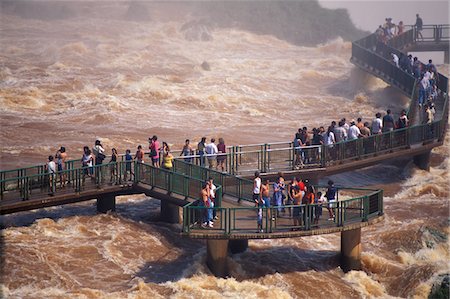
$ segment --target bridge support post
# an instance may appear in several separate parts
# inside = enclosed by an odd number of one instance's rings
[[[213,274],[217,277],[221,277],[223,278],[229,276],[227,259],[228,253],[228,240],[215,239],[207,239],[207,265]]]
[[[419,168],[423,170],[429,171],[430,169],[430,161],[431,151],[428,151],[428,152],[418,155],[414,156],[413,159],[415,165]]]
[[[449,55],[450,51],[444,51],[444,64],[449,64]]]
[[[180,223],[182,217],[180,217],[181,208],[178,206],[170,203],[164,200],[161,200],[161,206],[160,217],[161,221],[167,222],[170,223]]]
[[[345,273],[352,270],[361,270],[361,228],[356,228],[358,229],[354,229],[341,232],[341,267]]]
[[[229,240],[229,244],[228,245],[229,251],[233,254],[240,253],[246,251],[248,247],[248,239],[238,239],[234,240]]]
[[[115,195],[113,194],[109,194],[105,195],[102,195],[97,198],[97,212],[100,213],[106,213],[109,211],[115,211],[115,204],[116,206]]]

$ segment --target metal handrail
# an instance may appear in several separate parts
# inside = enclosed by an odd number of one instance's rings
[[[339,190],[346,190],[371,191],[366,194],[360,196],[329,203],[274,206],[269,208],[263,207],[244,207],[222,208],[222,213],[227,219],[221,222],[220,228],[214,230],[204,229],[199,225],[201,221],[189,221],[183,222],[183,233],[187,235],[191,233],[202,233],[206,235],[216,234],[228,236],[232,234],[245,234],[254,233],[257,228],[257,218],[260,217],[263,233],[267,234],[288,232],[293,229],[300,229],[304,231],[311,231],[318,228],[314,221],[315,212],[328,206],[334,211],[335,219],[324,224],[322,222],[320,228],[327,228],[344,226],[349,223],[362,222],[366,222],[373,218],[383,215],[383,191],[379,190],[358,188],[339,188]],[[188,205],[183,208],[183,212],[186,218],[193,214],[195,209],[200,216],[207,211],[208,207],[195,207]],[[301,215],[297,218],[276,215],[278,210],[299,209]],[[282,224],[278,224],[278,218],[290,221],[298,218],[299,225]],[[270,218],[275,217],[275,222]]]

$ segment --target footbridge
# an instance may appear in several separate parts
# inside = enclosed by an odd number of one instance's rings
[[[413,76],[393,65],[385,54],[386,51],[400,53],[394,46],[399,36],[383,47],[384,52],[378,52],[374,34],[353,43],[351,61],[360,68],[380,78],[411,98],[408,113],[412,123],[409,127],[355,140],[341,142],[330,146],[308,146],[297,148],[290,142],[230,146],[221,157],[225,160],[224,171],[204,167],[204,157],[192,156],[175,159],[172,170],[162,169],[143,163],[121,161],[82,168],[79,160],[67,161],[65,170],[53,176],[48,174],[43,165],[0,171],[0,215],[87,200],[97,199],[97,212],[115,211],[115,197],[119,195],[143,193],[161,200],[161,220],[182,223],[182,236],[207,240],[207,264],[216,276],[228,276],[227,254],[241,252],[247,248],[249,239],[287,238],[341,232],[341,265],[344,270],[360,269],[361,228],[383,220],[383,190],[353,189],[338,186],[337,201],[329,205],[325,204],[273,207],[260,210],[255,206],[252,197],[253,182],[248,178],[257,170],[264,176],[271,178],[281,171],[287,177],[298,176],[309,179],[323,193],[325,188],[318,186],[318,179],[328,175],[357,169],[392,159],[411,157],[420,168],[429,168],[429,156],[432,148],[443,144],[448,120],[448,79],[439,73],[439,95],[436,101],[436,116],[432,124],[423,124],[420,111],[417,106],[417,81]],[[199,206],[201,185],[210,177],[214,179],[217,189],[215,210],[218,218],[212,228],[201,228],[202,217],[208,208]],[[295,162],[295,150],[302,151],[302,162],[299,166]],[[258,212],[262,220],[262,231],[257,229]],[[328,218],[329,209],[336,217]],[[295,216],[294,209],[301,212]],[[218,158],[209,155],[210,160]],[[315,217],[323,212],[323,217]]]

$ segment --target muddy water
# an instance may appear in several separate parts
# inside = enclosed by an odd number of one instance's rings
[[[389,108],[398,113],[409,101],[382,82],[355,69],[349,63],[351,44],[338,39],[313,48],[294,46],[274,38],[231,29],[211,29],[212,41],[188,41],[182,28],[183,21],[136,23],[112,19],[92,18],[48,22],[1,15],[0,95],[1,131],[0,165],[2,169],[41,163],[61,145],[66,147],[71,158],[80,158],[82,147],[100,138],[107,149],[133,149],[154,134],[178,148],[186,137],[196,141],[202,136],[224,137],[227,144],[291,140],[292,134],[299,126],[320,126],[342,117],[371,119],[375,113]],[[445,145],[433,151],[431,172],[420,171],[410,163],[386,164],[333,177],[341,185],[378,187],[387,189],[385,201],[386,221],[363,230],[363,270],[343,274],[338,265],[340,235],[336,234],[297,239],[250,241],[248,251],[232,258],[231,271],[234,278],[216,279],[204,265],[205,247],[204,242],[178,238],[179,227],[158,222],[159,201],[141,196],[120,197],[115,215],[97,215],[92,202],[57,207],[3,217],[3,259],[2,293],[9,298],[202,298],[222,297],[235,298],[296,298],[427,297],[434,279],[440,274],[449,272],[448,223],[449,210],[448,169],[448,135]],[[200,65],[206,60],[212,70],[203,70]]]

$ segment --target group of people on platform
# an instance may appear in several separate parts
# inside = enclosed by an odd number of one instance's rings
[[[393,19],[389,17],[385,19],[384,25],[379,25],[375,32],[377,40],[378,41],[385,44],[391,39],[404,33],[405,31],[405,26],[403,21],[399,21],[398,26],[391,20]],[[423,27],[423,21],[419,14],[416,14],[416,21],[414,25],[415,30],[417,39],[419,37],[423,39],[422,33]]]
[[[205,166],[207,161],[210,168],[218,169],[225,172],[226,150],[226,146],[223,138],[219,138],[219,143],[215,145],[215,138],[210,138],[210,143],[206,143],[206,137],[202,137],[200,142],[198,143],[196,151],[191,147],[189,139],[186,140],[181,152],[180,156],[186,156],[185,161],[190,162],[194,159],[190,157],[196,154],[201,166]],[[81,159],[81,164],[83,168],[83,181],[87,177],[104,181],[103,169],[95,170],[96,166],[104,164],[106,157],[107,159],[106,151],[100,140],[96,140],[92,149],[88,146],[83,146],[83,153]],[[46,170],[49,176],[50,195],[54,194],[56,187],[57,176],[59,173],[59,182],[61,188],[65,187],[67,181],[67,173],[66,169],[67,155],[65,147],[63,146],[53,155],[48,156],[48,160],[46,166]],[[169,145],[165,142],[160,146],[157,135],[153,135],[149,140],[149,148],[148,158],[150,159],[152,166],[169,170],[173,170],[173,161],[174,157],[171,152]],[[133,157],[130,149],[126,149],[123,159],[125,163],[124,176],[124,180],[133,179],[134,173],[132,166],[133,161],[144,163],[147,158],[142,145],[138,145],[136,152]],[[110,184],[118,184],[118,167],[119,155],[116,148],[112,148],[107,163],[110,164]]]
[[[187,138],[180,154],[180,156],[185,156],[184,160],[189,163],[192,163],[194,158],[193,156],[199,160],[199,166],[206,167],[206,160],[208,163],[208,168],[218,170],[224,172],[226,168],[226,147],[225,142],[223,138],[218,138],[218,144],[216,145],[216,138],[211,138],[209,144],[206,137],[202,137],[198,144],[195,150],[190,144],[190,140]]]
[[[283,214],[288,215],[293,221],[293,226],[292,230],[297,230],[309,220],[313,225],[317,225],[322,215],[323,204],[329,203],[326,206],[329,213],[329,220],[334,220],[335,216],[334,211],[336,200],[337,189],[334,185],[333,181],[328,181],[328,187],[326,193],[316,192],[315,188],[307,179],[303,180],[298,177],[294,177],[291,182],[286,183],[282,173],[278,173],[278,177],[276,181],[271,184],[268,179],[262,180],[259,172],[255,172],[253,183],[253,200],[258,208],[257,217],[257,232],[264,232],[263,217],[263,210],[266,210],[268,221],[274,221]],[[312,209],[312,213],[307,214],[308,205],[315,205]],[[270,215],[273,211],[277,215]],[[272,188],[272,196],[269,195]],[[312,219],[307,219],[309,215]],[[277,209],[270,209],[272,207]]]
[[[332,148],[334,144],[345,141],[349,141],[361,138],[366,138],[372,135],[380,134],[409,126],[409,121],[405,110],[402,110],[396,121],[390,109],[387,109],[386,113],[383,117],[380,112],[376,113],[374,118],[371,123],[363,121],[361,117],[349,122],[344,118],[337,122],[333,120],[326,131],[323,126],[318,128],[314,128],[310,132],[307,127],[299,128],[294,137],[293,142],[293,146],[295,150],[295,156],[294,167],[297,168],[309,163],[313,163],[319,159],[317,151],[313,152],[308,152],[302,148],[306,146],[317,146],[324,145]]]

